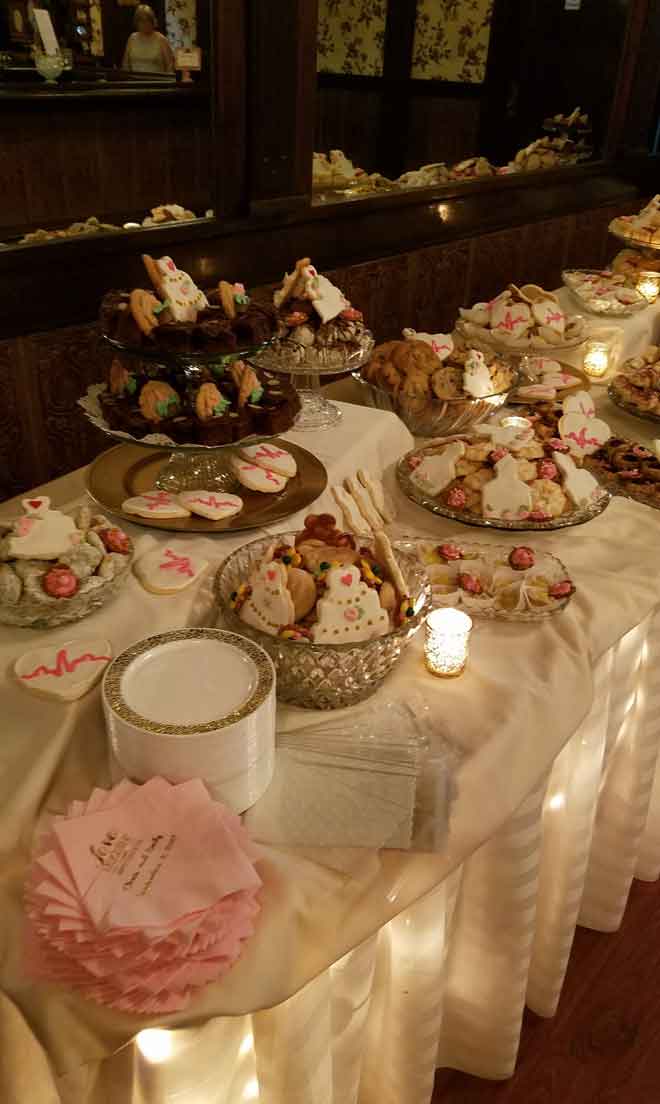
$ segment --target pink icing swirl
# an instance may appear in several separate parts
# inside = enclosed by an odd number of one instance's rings
[[[447,503],[451,508],[462,509],[467,505],[467,495],[463,488],[456,486],[449,490],[447,497]]]
[[[535,556],[533,550],[526,546],[517,546],[509,553],[509,564],[515,570],[526,570],[532,567],[535,562]]]

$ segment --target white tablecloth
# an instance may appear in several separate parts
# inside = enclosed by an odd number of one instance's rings
[[[19,955],[20,891],[36,821],[108,780],[98,690],[72,706],[44,704],[10,683],[10,660],[41,634],[1,630],[3,724],[1,792],[4,813],[0,842],[8,858],[0,874],[2,913],[0,1028],[5,1039],[3,1088],[8,1099],[55,1100],[93,1104],[139,1082],[151,1101],[177,1091],[177,1102],[261,1099],[269,1104],[370,1104],[389,1099],[398,1104],[427,1104],[436,1061],[491,1077],[507,1077],[513,1069],[525,996],[542,1015],[553,1012],[580,904],[584,921],[608,929],[617,925],[636,865],[644,876],[657,876],[660,859],[658,812],[647,818],[657,750],[653,670],[660,514],[618,498],[601,517],[581,528],[542,536],[534,543],[559,552],[578,585],[578,595],[563,615],[537,625],[478,625],[467,674],[452,683],[436,682],[423,669],[419,636],[379,694],[406,696],[414,686],[437,713],[437,742],[455,747],[460,757],[446,845],[437,853],[269,848],[262,870],[265,886],[260,924],[241,961],[222,982],[208,987],[187,1013],[167,1018],[172,1060],[156,1066],[131,1047],[107,1058],[148,1022],[102,1009],[54,987],[34,986],[22,974]],[[411,444],[406,429],[391,415],[345,406],[343,427],[324,436],[294,435],[324,459],[332,483],[365,462],[374,472],[384,471],[399,513],[393,531],[445,536],[466,530],[432,517],[403,498],[393,483],[392,464]],[[132,580],[118,601],[84,626],[111,638],[116,651],[143,635],[176,625],[206,623],[211,616],[208,586],[173,600],[150,597]],[[74,474],[49,489],[56,504],[77,497],[82,482]],[[198,547],[216,563],[238,539],[200,539]],[[282,708],[277,727],[290,732],[311,718],[307,711]],[[134,527],[140,550],[156,538]],[[209,1021],[201,1032],[189,1026]]]

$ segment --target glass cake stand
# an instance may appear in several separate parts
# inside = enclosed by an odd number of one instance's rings
[[[104,433],[120,443],[136,445],[145,449],[145,463],[149,450],[167,451],[167,458],[160,468],[154,485],[158,489],[176,493],[183,490],[206,489],[225,491],[235,488],[236,480],[230,465],[230,456],[242,444],[271,439],[279,434],[252,434],[241,439],[217,445],[204,445],[197,442],[185,443],[177,442],[164,433],[154,432],[139,438],[126,431],[112,428],[107,422],[100,404],[100,395],[106,391],[106,383],[89,385],[86,394],[78,402],[89,421]],[[268,346],[263,344],[227,354],[174,353],[127,345],[105,335],[102,339],[128,361],[145,361],[154,366],[154,379],[160,369],[171,378],[178,376],[193,386],[208,376],[208,370],[219,378],[234,361],[251,359]]]
[[[311,349],[291,340],[277,340],[271,343],[255,356],[248,358],[250,363],[264,371],[287,376],[297,392],[301,403],[301,408],[294,424],[295,430],[316,431],[329,429],[338,424],[342,416],[341,410],[320,393],[322,377],[344,374],[358,370],[370,359],[375,343],[370,331],[364,331],[365,344],[346,355],[337,352],[337,347]]]

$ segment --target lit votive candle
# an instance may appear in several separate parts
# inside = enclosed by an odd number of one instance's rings
[[[470,633],[472,628],[472,620],[465,612],[452,608],[433,609],[426,621],[425,658],[427,669],[433,674],[440,677],[455,677],[460,675],[466,666]]]
[[[652,271],[644,271],[639,274],[637,285],[637,289],[646,299],[650,303],[654,303],[657,299],[660,292],[660,273]]]
[[[608,371],[610,364],[610,353],[608,345],[603,342],[591,341],[586,343],[583,362],[584,371],[591,378],[595,379],[602,378]]]

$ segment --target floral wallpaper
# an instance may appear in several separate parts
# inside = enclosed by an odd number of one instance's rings
[[[418,0],[411,77],[418,79],[439,79],[458,82],[481,83],[485,78],[493,0]]]
[[[380,76],[382,72],[387,0],[319,0],[317,48],[317,67],[320,72],[373,76]]]
[[[172,49],[187,47],[196,45],[197,34],[196,19],[196,0],[165,0],[165,12],[166,34]]]

